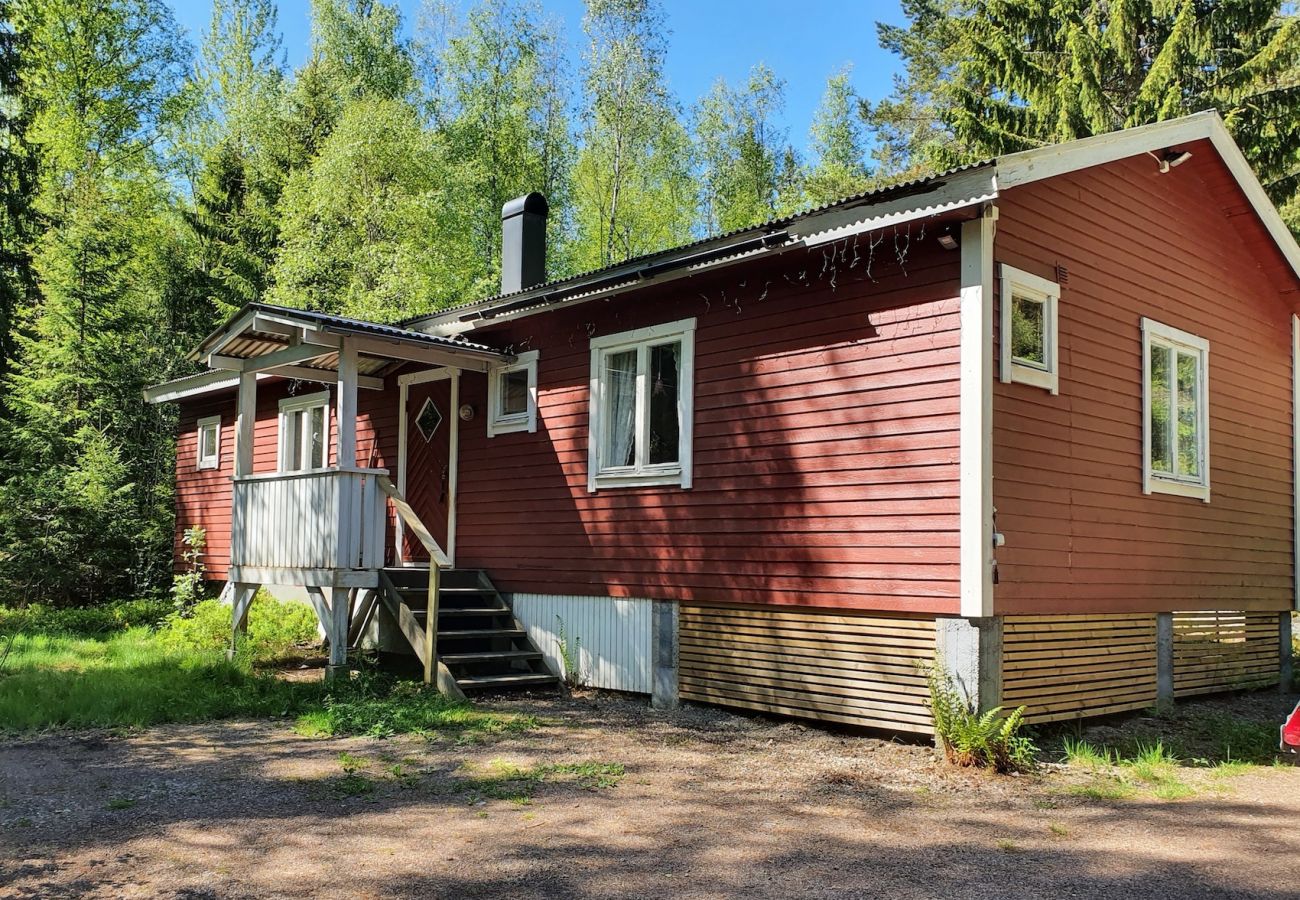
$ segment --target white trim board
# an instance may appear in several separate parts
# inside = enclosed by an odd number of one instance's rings
[[[407,408],[411,386],[450,378],[450,409],[446,417],[449,421],[448,500],[447,545],[443,550],[451,566],[455,566],[459,454],[460,404],[460,372],[456,368],[444,367],[404,374],[398,377],[398,453],[396,487],[403,499],[407,496],[407,450],[409,435]],[[404,525],[401,517],[397,516],[394,530],[395,540],[394,560],[397,566],[427,569],[429,564],[408,560],[403,557]]]
[[[993,349],[992,342],[993,310],[993,245],[997,209],[989,206],[981,217],[962,224],[960,317],[959,518],[960,612],[965,617],[985,617],[993,614],[993,543],[994,539],[992,486]]]

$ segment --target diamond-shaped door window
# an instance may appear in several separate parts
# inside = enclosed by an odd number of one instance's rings
[[[415,423],[421,434],[426,442],[430,442],[444,418],[432,399],[426,398]]]

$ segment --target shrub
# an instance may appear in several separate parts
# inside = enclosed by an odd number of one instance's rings
[[[937,663],[926,670],[935,729],[949,761],[957,765],[985,767],[1002,774],[1033,769],[1037,748],[1029,738],[1019,734],[1025,710],[1023,706],[1004,716],[1000,706],[981,714],[958,692],[950,677]]]
[[[168,601],[160,599],[137,599],[87,607],[60,608],[41,604],[32,604],[22,608],[0,607],[0,634],[50,634],[103,635],[126,630],[135,627],[156,627],[166,618],[171,608]]]
[[[315,612],[305,604],[279,601],[262,590],[254,600],[249,612],[247,650],[255,661],[266,662],[284,659],[302,646],[316,642],[318,637]],[[160,630],[158,637],[163,646],[180,650],[219,650],[228,646],[231,634],[232,608],[216,599],[200,601],[185,615],[173,613]]]

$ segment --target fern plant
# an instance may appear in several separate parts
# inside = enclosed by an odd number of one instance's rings
[[[567,687],[572,689],[577,687],[581,681],[580,662],[580,637],[575,635],[571,645],[563,618],[557,614],[558,631],[557,642],[563,668],[563,678]]]
[[[1037,748],[1030,738],[1020,734],[1025,710],[1023,705],[1005,716],[1002,707],[996,707],[981,714],[956,688],[951,678],[937,662],[926,669],[930,698],[929,702],[936,731],[949,761],[956,765],[989,768],[1003,774],[1033,769]]]

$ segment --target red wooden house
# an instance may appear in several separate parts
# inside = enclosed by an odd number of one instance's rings
[[[1297,368],[1300,250],[1214,113],[993,159],[561,281],[544,282],[545,201],[536,194],[506,206],[503,294],[391,327],[253,303],[194,352],[208,371],[150,389],[150,400],[180,403],[176,529],[201,524],[209,535],[207,566],[242,610],[258,584],[306,588],[334,645],[334,663],[366,632],[410,643],[447,690],[546,682],[567,655],[587,684],[839,722],[925,732],[930,728],[920,663],[938,658],[981,706],[1026,704],[1032,722],[1146,707],[1160,700],[1288,679],[1290,612],[1297,598]]]

